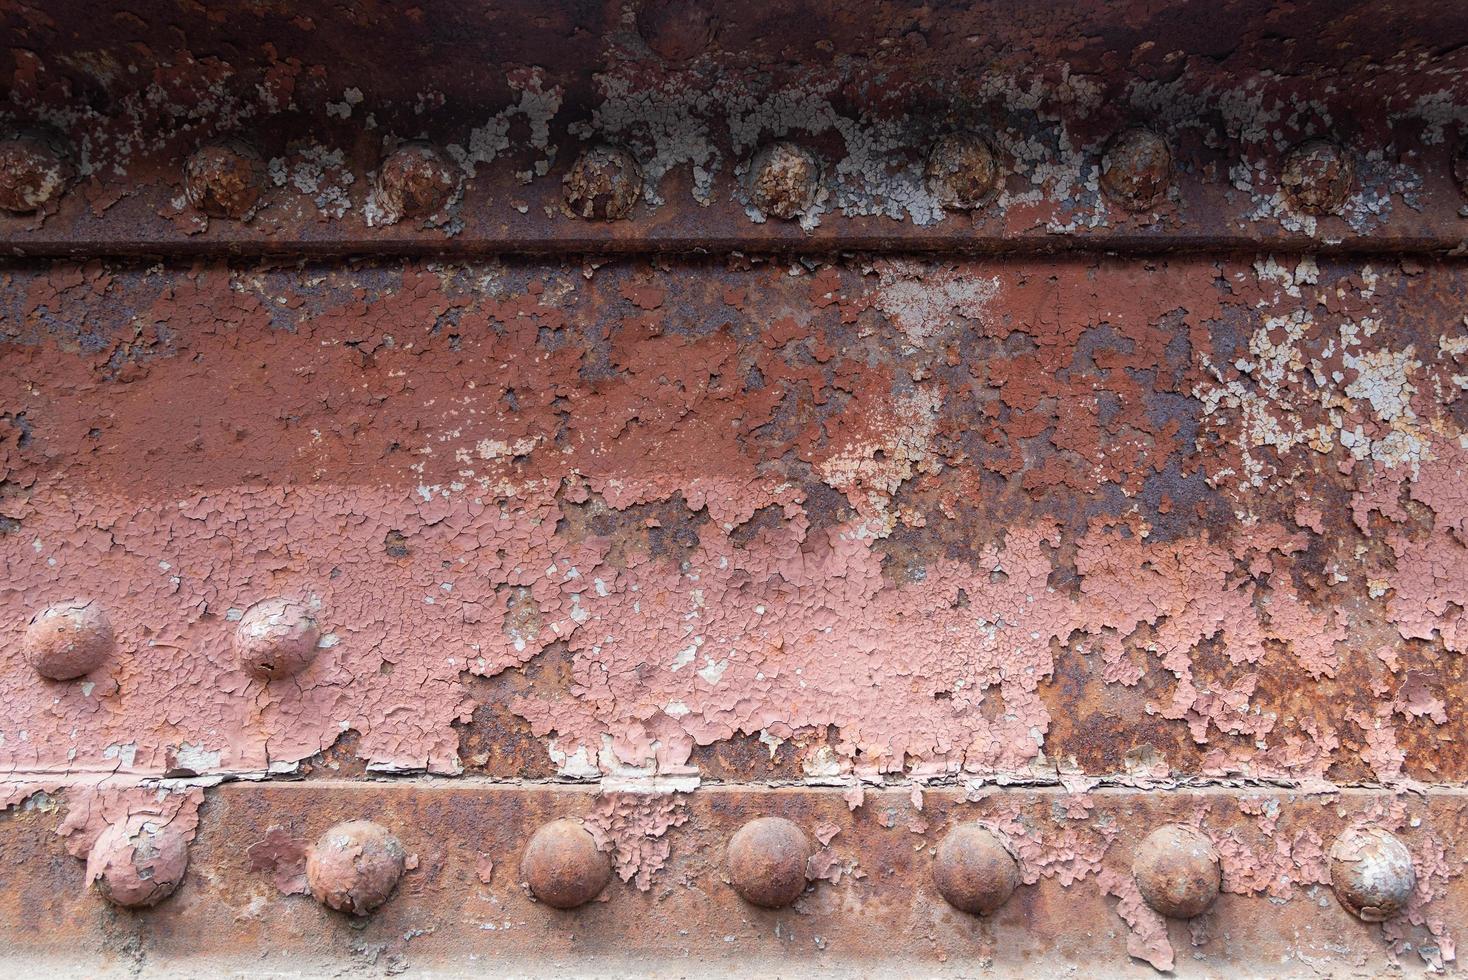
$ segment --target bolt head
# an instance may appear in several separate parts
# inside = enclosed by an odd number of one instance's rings
[[[1101,187],[1108,197],[1128,210],[1139,211],[1150,208],[1164,196],[1172,180],[1173,161],[1171,151],[1165,139],[1150,129],[1134,127],[1121,131],[1110,141],[1103,155],[1100,178]]]
[[[1334,843],[1330,852],[1330,867],[1332,887],[1340,903],[1355,915],[1366,922],[1382,922],[1394,917],[1404,909],[1415,891],[1417,879],[1410,851],[1397,836],[1381,828],[1366,827],[1347,830]]]
[[[573,213],[585,219],[616,220],[627,217],[641,196],[644,180],[641,167],[631,153],[620,147],[598,145],[587,149],[579,156],[563,179],[563,190],[566,203]]]
[[[18,214],[31,213],[43,208],[58,199],[75,175],[74,169],[58,137],[30,134],[0,141],[0,209]]]
[[[1221,867],[1218,853],[1209,837],[1198,829],[1187,825],[1174,824],[1160,828],[1148,836],[1137,849],[1134,857],[1133,872],[1136,883],[1146,903],[1162,915],[1175,918],[1191,918],[1206,910],[1218,896],[1221,884]]]
[[[320,636],[316,621],[307,605],[299,601],[282,598],[272,598],[257,603],[244,614],[237,626],[235,634],[235,653],[240,666],[255,677],[271,680],[295,675],[311,664],[317,653]]]
[[[96,601],[71,600],[49,606],[35,615],[30,622],[25,634],[23,645],[28,662],[43,677],[58,681],[79,678],[100,666],[116,647],[113,629],[101,603]]]
[[[929,191],[946,209],[976,209],[990,197],[998,182],[999,168],[992,149],[986,140],[975,134],[963,133],[945,135],[936,141],[930,150],[925,167],[925,179]]]
[[[666,61],[677,64],[689,61],[704,51],[712,41],[718,29],[718,19],[712,14],[703,0],[646,0],[638,10],[636,20],[639,34],[650,49]]]
[[[188,849],[183,834],[154,815],[135,815],[104,830],[92,846],[87,863],[87,880],[109,903],[126,908],[142,908],[156,905],[174,892],[182,880],[188,863]]]
[[[233,140],[202,145],[187,159],[184,169],[186,202],[197,210],[214,217],[240,219],[255,207],[261,195],[265,170],[261,156],[246,144]]]
[[[812,153],[799,145],[786,141],[778,141],[765,145],[751,160],[747,188],[750,202],[763,213],[785,220],[794,219],[804,214],[816,202],[821,178],[821,166]]]
[[[1351,155],[1339,144],[1326,139],[1310,139],[1294,147],[1286,158],[1280,179],[1283,192],[1294,208],[1306,214],[1323,215],[1339,212],[1353,191],[1355,168]]]
[[[786,908],[801,896],[807,884],[807,866],[813,850],[810,840],[797,824],[784,818],[767,817],[751,820],[739,829],[728,842],[726,861],[731,885],[744,900],[765,908]]]
[[[957,826],[939,843],[933,868],[933,877],[939,892],[950,905],[961,911],[977,915],[993,913],[1007,901],[1020,882],[1018,863],[1007,844],[995,833],[979,824],[970,823]]]
[[[383,161],[376,176],[375,195],[377,204],[389,222],[404,218],[422,217],[434,214],[445,206],[459,186],[459,172],[433,145],[419,141],[403,143]]]
[[[522,857],[522,872],[535,898],[557,909],[573,909],[595,899],[610,882],[611,864],[608,855],[600,850],[590,832],[578,820],[562,818],[544,825],[533,835]]]
[[[369,821],[348,821],[329,828],[307,851],[306,873],[308,886],[317,901],[335,910],[359,916],[367,915],[385,902],[396,887],[405,870],[406,854],[400,842],[385,827]]]

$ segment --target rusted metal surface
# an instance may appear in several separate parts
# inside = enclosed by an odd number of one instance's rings
[[[599,896],[612,878],[611,862],[599,848],[591,833],[578,820],[562,818],[548,823],[538,829],[526,845],[520,865],[520,870],[531,893],[536,899],[556,909],[567,910],[579,907]]]
[[[976,915],[992,914],[1006,903],[1020,884],[1020,872],[1012,847],[991,829],[975,822],[956,825],[940,842],[934,854],[932,872],[934,885],[945,901],[960,911]]]
[[[0,6],[0,80],[8,93],[0,123],[17,132],[48,125],[71,149],[76,178],[36,213],[0,217],[6,247],[33,254],[188,253],[601,251],[880,248],[1005,251],[1230,247],[1450,251],[1462,241],[1463,194],[1453,168],[1464,134],[1461,78],[1468,67],[1468,14],[1454,5],[1417,2],[1214,0],[1122,7],[1102,2],[972,3],[701,3],[355,4],[348,9],[308,2],[158,6],[9,0]],[[185,176],[196,151],[224,140],[244,141],[265,166],[261,197],[246,210],[198,207]],[[605,143],[629,154],[641,181],[623,222],[588,221],[562,194],[583,153]],[[997,189],[981,208],[954,208],[924,178],[933,151],[956,133],[976,133],[994,153]],[[754,154],[773,142],[794,146],[817,183],[795,220],[768,220],[750,176]],[[405,144],[438,147],[432,182],[443,208],[398,219],[375,192]],[[1312,140],[1346,154],[1332,169],[1350,178],[1315,204],[1288,191],[1302,163],[1290,151]],[[1149,194],[1133,201],[1105,192],[1108,147],[1121,159],[1110,183],[1135,166]],[[1125,146],[1140,133],[1150,141],[1145,162]],[[236,161],[234,174],[253,186],[254,162]]]
[[[745,901],[762,908],[784,908],[794,903],[805,890],[808,880],[808,864],[813,852],[809,837],[797,824],[783,817],[766,816],[755,818],[739,828],[729,841],[725,862],[731,886]]]
[[[328,828],[314,844],[305,850],[304,877],[312,896],[324,906],[350,915],[363,916],[372,912],[390,897],[405,871],[408,858],[400,841],[385,827],[367,820],[347,820]]]
[[[705,2],[131,6],[0,1],[0,246],[0,802],[0,945],[65,971],[231,969],[649,974],[693,971],[1374,975],[1389,969],[1453,971],[1463,896],[1468,543],[1468,271],[1459,258],[1468,203],[1468,11],[1419,3],[775,4]]]
[[[1153,968],[1128,956],[1130,951],[1182,976],[1285,975],[1379,976],[1399,965],[1412,970],[1450,954],[1445,937],[1468,910],[1461,869],[1468,816],[1461,792],[1420,799],[1352,789],[1320,798],[1277,790],[1068,793],[1062,790],[874,791],[853,811],[837,790],[704,788],[687,795],[599,794],[591,787],[325,781],[221,786],[202,804],[185,879],[171,899],[144,913],[112,910],[83,888],[83,865],[63,852],[54,801],[41,797],[4,817],[0,931],[7,950],[131,969],[141,948],[150,963],[236,962],[256,970],[311,973],[327,962],[340,969],[685,974],[689,971],[770,971],[798,975],[840,968],[865,973],[971,976],[989,970],[1146,976]],[[300,850],[338,822],[368,815],[401,841],[409,869],[372,917],[353,917],[313,902],[302,879]],[[1338,902],[1331,889],[1328,853],[1337,837],[1361,825],[1394,827],[1421,870],[1408,915],[1383,924],[1360,921]],[[1132,859],[1149,831],[1175,821],[1200,829],[1221,854],[1222,893],[1209,910],[1189,922],[1165,920],[1145,906],[1132,879]],[[811,882],[791,908],[766,911],[738,897],[725,861],[725,846],[751,815],[778,812],[812,837]],[[520,863],[528,842],[542,824],[565,817],[584,820],[618,871],[597,900],[567,912],[535,900]],[[1016,847],[1019,883],[1006,902],[986,916],[962,912],[943,902],[933,876],[938,846],[950,828],[973,820],[1002,832]]]
[[[1218,897],[1221,881],[1221,868],[1217,851],[1206,834],[1190,826],[1173,824],[1162,827],[1149,834],[1137,848],[1133,862],[1133,878],[1144,901],[1155,911],[1169,918],[1191,919],[1205,912]]]
[[[1332,888],[1343,905],[1364,921],[1387,921],[1399,914],[1409,901],[1416,888],[1416,872],[1409,849],[1393,833],[1378,827],[1356,828],[1337,839],[1330,852]]]

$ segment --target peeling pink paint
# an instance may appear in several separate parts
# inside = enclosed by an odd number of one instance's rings
[[[666,836],[668,830],[681,824],[687,819],[686,808],[676,796],[638,793],[607,793],[598,797],[594,811],[584,819],[584,825],[596,841],[600,849],[611,853],[615,870],[623,881],[632,881],[640,891],[651,889],[654,874],[666,863],[672,843]]]
[[[1145,961],[1159,971],[1170,972],[1174,968],[1175,954],[1168,935],[1166,919],[1146,905],[1135,882],[1129,873],[1119,873],[1108,869],[1101,872],[1099,882],[1104,893],[1118,898],[1117,913],[1128,925],[1127,951],[1129,955]]]
[[[0,751],[16,769],[196,773],[287,770],[351,732],[373,768],[458,773],[457,732],[474,711],[463,678],[517,669],[563,643],[572,659],[570,696],[530,690],[510,701],[565,773],[688,772],[697,748],[748,735],[805,744],[830,727],[838,736],[811,771],[960,775],[1026,771],[1049,756],[1057,656],[1100,664],[1103,683],[1137,689],[1144,716],[1180,726],[1196,753],[1170,759],[1208,776],[1244,771],[1273,778],[1328,779],[1347,738],[1374,777],[1394,782],[1413,768],[1401,734],[1450,716],[1437,672],[1417,655],[1393,654],[1412,678],[1397,715],[1308,715],[1280,702],[1297,672],[1308,684],[1340,680],[1357,635],[1381,639],[1379,612],[1329,598],[1341,560],[1319,554],[1321,504],[1274,513],[1235,481],[1246,472],[1306,472],[1324,450],[1295,442],[1241,448],[1234,425],[1282,397],[1239,387],[1258,368],[1213,368],[1208,324],[1236,309],[1263,325],[1295,308],[1320,272],[1226,272],[1233,294],[1219,294],[1207,263],[1182,262],[1153,269],[1060,264],[1044,279],[1017,265],[945,265],[949,284],[982,278],[985,292],[908,312],[924,264],[886,265],[876,275],[829,265],[805,282],[771,270],[769,297],[723,296],[730,325],[813,292],[815,308],[756,330],[679,331],[672,313],[708,283],[627,267],[586,282],[535,275],[479,299],[452,286],[449,269],[410,268],[368,306],[365,286],[317,294],[203,268],[154,294],[124,274],[74,266],[25,280],[15,332],[36,331],[41,310],[139,294],[150,338],[94,354],[66,354],[51,341],[20,347],[10,395],[48,447],[85,435],[101,403],[110,406],[100,455],[69,460],[25,447],[13,422],[5,445],[6,513],[25,530],[0,538],[15,626],[3,642],[12,653],[32,605],[81,594],[107,604],[120,654],[80,684],[41,688],[21,671],[5,675],[6,698],[27,708],[26,739],[7,738]],[[1366,482],[1350,506],[1367,545],[1385,534],[1388,566],[1374,552],[1349,588],[1386,580],[1385,616],[1404,640],[1457,644],[1458,528],[1455,441],[1431,437],[1433,458],[1412,465],[1342,458]],[[309,601],[321,638],[316,662],[293,679],[254,680],[233,665],[227,635],[240,612],[275,594]],[[907,573],[893,559],[983,501],[998,477],[1032,500],[1132,495],[1133,506],[1074,528],[1033,506],[952,559],[931,548]],[[1218,500],[1244,515],[1231,529],[1156,534],[1178,512],[1165,496],[1150,517],[1135,509],[1145,485],[1178,461],[1206,476]],[[1342,348],[1335,325],[1290,341],[1260,326],[1253,356],[1274,359],[1288,342],[1349,378],[1401,341],[1381,333]],[[1214,449],[1181,440],[1181,422],[1106,413],[1079,388],[1139,407],[1167,388],[1203,398],[1203,423],[1228,437]],[[817,479],[808,484],[762,469],[771,429],[797,392],[810,392],[813,417],[779,438]],[[1320,316],[1358,323],[1383,314],[1374,272],[1345,270]],[[1366,386],[1358,410],[1440,417],[1424,373],[1461,370],[1449,345],[1440,365],[1419,367],[1407,404]],[[897,324],[917,315],[924,347],[895,357],[872,330],[860,331],[861,358],[830,340],[866,316]],[[667,504],[687,543],[679,562],[622,538],[671,531],[617,516]],[[1013,343],[1020,313],[1026,345],[953,374],[948,350],[973,338]],[[196,363],[215,369],[220,426],[197,415],[188,398]],[[611,373],[586,384],[589,348],[545,339],[592,329]],[[1440,515],[1430,533],[1390,530],[1409,519],[1396,500],[1404,481],[1410,498]],[[389,484],[367,482],[391,433],[411,438]],[[454,313],[460,350],[399,327]],[[142,509],[106,495],[117,474],[136,474]],[[165,418],[194,434],[179,451],[161,436]],[[820,486],[839,495],[844,516],[812,497]],[[1035,438],[1050,448],[1031,462],[1018,447]],[[272,487],[251,482],[262,472],[294,475]],[[612,531],[578,530],[581,510]],[[1137,380],[1164,364],[1173,380]],[[607,289],[626,306],[596,307]],[[133,457],[169,463],[134,471]],[[37,369],[40,387],[14,386]]]
[[[66,816],[58,826],[57,834],[65,839],[68,852],[77,857],[84,858],[99,834],[108,826],[138,815],[152,816],[182,831],[187,839],[192,840],[198,825],[198,810],[204,799],[203,791],[196,788],[183,792],[127,787],[92,786],[73,788],[67,792],[68,807]]]

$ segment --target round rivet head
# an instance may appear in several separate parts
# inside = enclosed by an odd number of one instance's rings
[[[235,636],[235,651],[240,666],[252,675],[269,680],[291,676],[306,668],[315,658],[320,637],[316,621],[310,609],[303,602],[282,598],[272,598],[257,603],[244,614],[237,626]]]
[[[402,144],[383,160],[376,177],[375,194],[377,206],[391,222],[404,217],[419,217],[431,215],[443,208],[457,188],[459,178],[455,167],[433,146],[425,142],[414,141]]]
[[[247,214],[258,202],[261,195],[265,170],[261,157],[250,146],[238,141],[225,141],[199,147],[187,160],[184,167],[185,198],[189,205],[202,213],[215,217],[238,219]]]
[[[19,214],[37,211],[58,199],[76,173],[59,139],[50,135],[28,134],[0,141],[0,209]]]
[[[731,885],[744,900],[765,908],[784,908],[798,899],[807,885],[807,868],[813,849],[809,839],[799,826],[785,818],[767,817],[751,820],[739,829],[728,842],[726,861]]]
[[[1151,207],[1165,195],[1172,178],[1173,161],[1171,151],[1165,139],[1150,129],[1134,127],[1119,132],[1109,143],[1102,157],[1100,180],[1101,187],[1110,198],[1128,210],[1139,211]]]
[[[718,21],[703,0],[646,0],[638,10],[636,20],[639,33],[650,49],[666,61],[673,63],[687,62],[703,52],[711,42],[717,30]]]
[[[535,898],[557,909],[573,909],[597,897],[608,884],[611,874],[611,864],[608,855],[600,850],[591,834],[579,821],[572,819],[558,819],[543,826],[533,835],[522,857],[522,872]]]
[[[763,213],[787,220],[801,216],[816,202],[821,176],[821,166],[812,153],[799,145],[786,141],[778,141],[766,145],[752,157],[748,178],[748,193],[751,203]]]
[[[126,908],[141,908],[153,906],[171,895],[182,881],[188,862],[188,849],[184,836],[157,817],[135,814],[123,822],[111,825],[98,836],[87,858],[87,879],[108,902]]]
[[[1416,887],[1416,875],[1410,852],[1402,841],[1393,834],[1380,828],[1369,827],[1348,829],[1333,845],[1330,852],[1330,866],[1332,887],[1341,905],[1366,922],[1383,922],[1404,910]]]
[[[113,630],[101,602],[74,600],[51,605],[35,615],[30,622],[26,631],[23,645],[28,662],[41,676],[54,680],[71,680],[82,676],[102,665],[116,645]]]
[[[954,828],[939,845],[933,867],[933,877],[938,890],[945,900],[956,909],[976,915],[992,913],[1006,902],[1019,884],[1019,868],[1014,856],[1003,840],[992,831],[978,824],[963,824]]]
[[[1306,214],[1323,215],[1339,211],[1352,192],[1355,175],[1354,162],[1345,149],[1333,141],[1322,139],[1310,139],[1294,147],[1286,158],[1280,179],[1281,188],[1293,207]]]
[[[1157,912],[1173,918],[1191,918],[1206,910],[1218,896],[1221,884],[1221,867],[1218,854],[1209,837],[1194,827],[1183,825],[1167,825],[1153,832],[1139,846],[1134,857],[1133,875],[1143,898]]]
[[[307,882],[314,899],[332,909],[358,916],[367,915],[385,902],[393,892],[405,870],[406,854],[400,842],[385,828],[370,821],[349,821],[332,826],[308,849],[306,867]]]
[[[931,148],[925,166],[925,180],[930,193],[946,208],[973,209],[980,207],[990,196],[997,184],[999,169],[992,149],[986,140],[975,134],[948,134],[937,140]]]
[[[563,190],[566,203],[573,213],[585,219],[614,220],[626,218],[641,196],[643,185],[643,174],[640,166],[630,152],[619,147],[599,145],[587,149],[579,156],[563,179]]]

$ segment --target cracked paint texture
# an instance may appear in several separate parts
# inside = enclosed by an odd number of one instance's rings
[[[289,771],[339,744],[371,770],[459,773],[483,712],[520,740],[485,771],[582,777],[698,775],[719,745],[757,742],[787,779],[1024,777],[1084,781],[1246,776],[1313,784],[1461,780],[1466,761],[1448,729],[1461,701],[1462,501],[1457,489],[1464,328],[1440,311],[1461,286],[1457,269],[1259,257],[1250,263],[1195,259],[1045,263],[875,260],[535,266],[505,262],[340,270],[206,265],[177,270],[59,264],[6,271],[0,452],[6,721],[0,755],[13,773],[198,775]],[[79,682],[45,682],[24,666],[20,637],[35,608],[79,596],[105,602],[118,642],[109,662]],[[232,625],[251,604],[275,595],[308,602],[322,634],[316,660],[296,676],[266,683],[235,664]]]
[[[585,822],[625,883],[659,901],[717,878],[702,782],[803,782],[840,790],[825,805],[800,916],[818,916],[879,887],[895,856],[920,853],[959,815],[951,793],[1011,841],[1027,888],[1099,891],[1126,925],[1125,949],[1161,971],[1187,961],[1182,935],[1143,903],[1127,868],[1130,833],[1182,797],[1172,793],[1106,794],[1208,784],[1181,815],[1213,838],[1222,859],[1225,898],[1256,896],[1310,908],[1324,894],[1331,819],[1346,820],[1346,787],[1449,788],[1465,779],[1468,755],[1456,733],[1463,708],[1468,499],[1464,271],[1455,260],[1390,259],[1393,248],[1446,250],[1462,236],[1453,149],[1468,121],[1466,23],[1424,6],[1137,4],[1114,16],[1094,1],[1033,13],[996,5],[834,5],[771,29],[780,6],[724,17],[716,44],[669,66],[640,37],[630,3],[556,5],[485,31],[472,7],[362,5],[329,26],[306,3],[93,14],[74,3],[0,2],[14,40],[0,53],[1,123],[46,124],[69,144],[80,180],[56,204],[5,222],[7,239],[33,253],[204,253],[195,263],[10,261],[0,269],[0,801],[67,812],[56,831],[80,858],[105,827],[139,814],[176,822],[194,839],[204,795],[198,787],[244,776],[487,775],[601,782]],[[1393,829],[1409,842],[1419,883],[1406,912],[1371,934],[1396,957],[1441,971],[1455,960],[1449,894],[1462,870],[1452,831],[1419,829],[1426,808],[1406,793],[1349,819]],[[96,601],[106,608],[117,642],[103,666],[71,683],[36,676],[21,649],[26,622],[49,602]],[[178,164],[200,141],[221,136],[258,141],[267,176],[259,203],[237,224],[189,209]],[[239,618],[263,599],[298,601],[320,630],[315,660],[299,674],[271,681],[251,676],[232,647]],[[628,149],[648,179],[628,222],[586,225],[562,199],[562,172],[589,141]],[[442,210],[422,221],[385,213],[373,178],[401,140],[424,139],[462,176]],[[773,139],[793,139],[821,161],[815,203],[790,224],[767,220],[746,198],[750,154]],[[944,209],[923,182],[924,154],[937,136],[972,129],[993,148],[999,187],[972,213]],[[1129,124],[1156,132],[1177,164],[1155,206],[1127,213],[1101,190],[1102,148]],[[1281,158],[1299,140],[1339,140],[1356,176],[1338,216],[1304,216],[1278,182]],[[648,253],[680,241],[725,259],[342,261],[342,242],[487,255],[529,244]],[[304,890],[300,828],[273,825],[241,839],[250,870],[281,893]],[[913,249],[1141,247],[1156,258],[1059,260],[905,257]],[[421,841],[402,905],[427,904],[454,858],[451,834]],[[1236,940],[1209,912],[1186,927],[1193,957],[1226,961]],[[474,876],[486,892],[513,885],[508,845],[473,852]],[[241,252],[325,248],[330,263],[220,260]],[[1208,792],[1219,784],[1281,784],[1236,809]],[[1351,946],[1285,941],[1289,956],[1328,962]],[[993,785],[1059,784],[1052,800],[991,791]],[[1166,254],[1170,245],[1225,243],[1229,256]],[[456,57],[429,59],[439,36],[456,38]],[[419,929],[396,930],[392,968]]]

